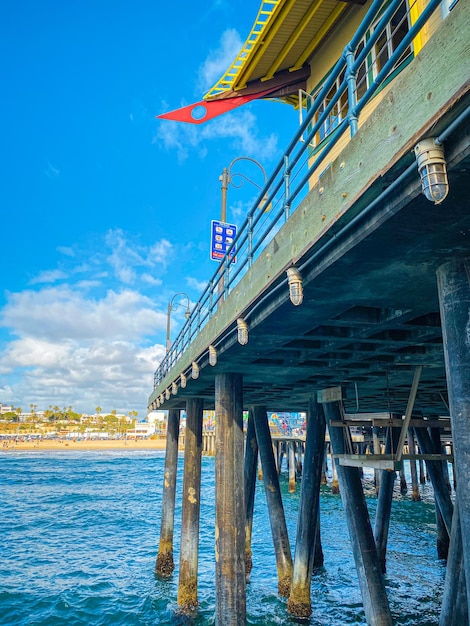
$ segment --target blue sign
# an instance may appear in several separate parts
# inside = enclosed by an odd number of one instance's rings
[[[211,259],[217,261],[221,261],[232,245],[237,235],[237,226],[232,224],[215,220],[211,220]],[[232,263],[236,263],[236,247],[233,247],[230,254],[232,258]]]

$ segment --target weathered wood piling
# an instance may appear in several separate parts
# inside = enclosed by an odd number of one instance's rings
[[[217,421],[216,436],[215,474],[216,490],[215,549],[216,573],[216,625],[221,626],[244,626],[246,622],[246,581],[245,566],[246,516],[244,496],[244,470],[243,461],[244,453],[242,375],[227,373],[217,375],[215,381],[215,396]]]
[[[438,269],[437,277],[446,371],[454,453],[454,466],[457,483],[456,502],[459,512],[461,531],[464,575],[466,582],[467,606],[470,606],[470,491],[467,487],[466,483],[470,466],[470,326],[469,318],[470,304],[470,258],[449,261]],[[446,579],[446,589],[449,585],[461,588],[463,577],[457,574],[452,578]]]
[[[271,528],[278,575],[278,591],[281,596],[288,597],[290,590],[293,565],[279,482],[279,477],[276,467],[266,408],[262,406],[255,406],[253,409],[254,421],[260,456]]]
[[[256,483],[256,476],[258,461],[258,446],[254,423],[253,409],[250,409],[247,425],[245,451],[244,477],[245,493],[245,513],[246,517],[245,524],[245,570],[247,581],[251,573],[252,567],[252,553],[251,544],[254,506]]]
[[[323,464],[325,436],[325,420],[322,406],[317,403],[316,398],[310,399],[307,421],[307,431],[297,526],[295,553],[292,582],[288,603],[288,610],[292,615],[300,617],[308,617],[312,611],[310,591],[311,591],[311,579],[314,563],[316,538],[319,538],[320,502],[320,488]]]
[[[393,623],[385,589],[385,585],[379,561],[358,467],[350,467],[337,464],[337,470],[343,504],[348,525],[350,538],[356,565],[367,623],[371,626],[392,626]],[[342,422],[344,411],[340,397],[331,396],[328,389],[324,393],[320,392],[319,398],[323,405],[333,453],[335,455],[344,455],[347,451],[345,441],[349,432],[340,426],[331,426],[332,422]],[[352,443],[348,442],[351,450]]]
[[[381,470],[380,485],[377,502],[377,507],[374,528],[374,537],[376,544],[377,552],[382,572],[386,573],[386,554],[391,512],[392,508],[393,492],[396,479],[396,472],[393,470]],[[396,450],[397,443],[399,438],[399,429],[395,428],[390,428],[387,433],[387,436],[385,449],[386,453]]]
[[[190,610],[198,605],[197,589],[200,507],[201,475],[203,400],[199,398],[188,398],[186,409],[186,432],[184,458],[181,535],[178,594],[178,605],[183,611]]]
[[[168,414],[164,476],[162,499],[161,526],[159,548],[156,563],[156,573],[160,576],[164,578],[170,577],[174,570],[173,546],[174,528],[174,518],[176,491],[176,484],[178,457],[178,447],[180,416],[180,410],[170,410]]]

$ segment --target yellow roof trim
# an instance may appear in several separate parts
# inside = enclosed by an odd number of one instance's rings
[[[233,88],[235,81],[240,74],[246,61],[250,58],[254,50],[261,45],[262,35],[271,17],[274,13],[279,5],[284,3],[286,0],[263,0],[259,12],[252,29],[245,43],[235,59],[228,69],[219,81],[205,94],[204,99],[216,96]]]
[[[243,89],[246,85],[247,81],[244,77],[250,72],[251,68],[255,66],[259,58],[263,53],[263,49],[271,43],[281,27],[283,26],[283,21],[296,0],[281,0],[276,10],[275,14],[270,21],[270,24],[267,36],[263,38],[263,41],[257,47],[256,51],[251,53],[247,63],[244,65],[236,79],[236,89]]]
[[[271,81],[275,81],[283,75],[307,69],[307,63],[321,43],[344,13],[354,4],[364,4],[367,0],[262,0],[258,15],[249,36],[238,55],[219,81],[203,97],[208,100],[232,97],[256,87],[262,92],[261,84],[266,85]],[[291,95],[287,93],[281,99]]]
[[[294,66],[290,68],[290,71],[295,71],[301,68],[311,55],[317,46],[329,30],[347,7],[347,2],[338,4],[334,10],[327,19],[311,42],[309,46],[299,58]]]
[[[321,6],[323,0],[317,0],[311,7],[300,23],[298,25],[289,40],[278,54],[275,62],[270,67],[261,81],[265,81],[271,79],[279,68],[286,57],[288,55],[294,44],[307,26],[309,21]]]

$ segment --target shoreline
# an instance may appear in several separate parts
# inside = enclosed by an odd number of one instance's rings
[[[4,445],[6,440],[0,443],[0,452],[30,451],[81,451],[132,450],[166,450],[166,437],[158,439],[149,439],[137,440],[133,439],[123,440],[82,440],[78,441],[70,440],[63,440],[19,441],[17,442],[9,440],[7,446]]]

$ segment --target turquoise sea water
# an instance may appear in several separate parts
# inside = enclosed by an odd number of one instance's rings
[[[177,604],[178,564],[172,580],[160,581],[154,574],[159,535],[164,453],[154,451],[64,452],[0,452],[0,489],[2,508],[0,519],[0,625],[37,626],[194,624],[198,626],[208,626],[214,623],[214,458],[203,458],[199,591],[199,611],[192,617],[178,615]],[[326,566],[316,573],[312,582],[313,614],[309,620],[295,620],[288,615],[285,600],[278,598],[276,570],[262,482],[258,482],[255,506],[253,541],[253,571],[247,589],[247,624],[261,626],[304,623],[313,626],[366,624],[340,496],[333,496],[329,487],[323,488],[321,500],[322,540]],[[437,560],[435,518],[430,487],[423,486],[423,502],[416,503],[396,492],[389,539],[387,587],[395,624],[425,626],[437,624],[444,576],[444,565]],[[285,510],[293,551],[299,494],[288,494],[286,477],[281,477]],[[178,497],[175,524],[175,562],[178,563],[179,522],[181,514]],[[373,520],[376,501],[370,484],[369,510]],[[182,462],[179,458],[179,490],[182,484]]]

